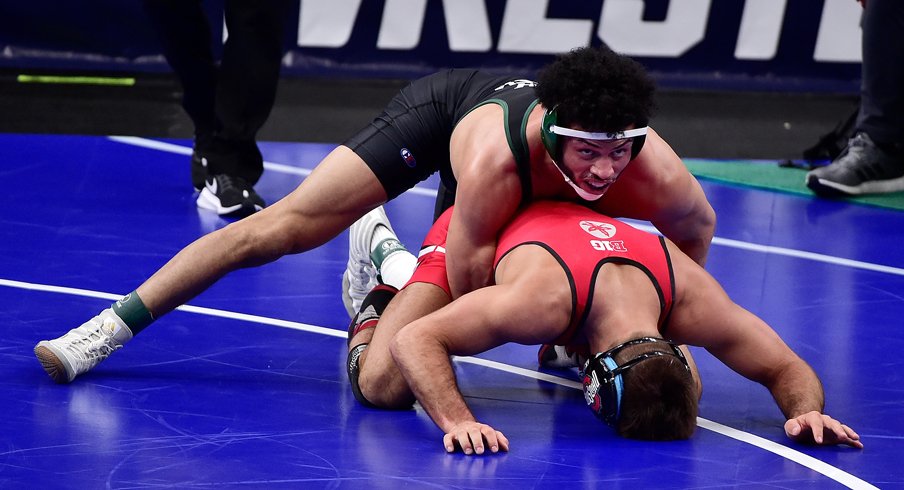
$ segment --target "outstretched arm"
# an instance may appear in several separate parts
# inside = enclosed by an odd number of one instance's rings
[[[393,339],[391,345],[392,355],[417,400],[444,433],[443,443],[447,452],[454,452],[458,446],[466,454],[483,454],[487,446],[491,452],[508,451],[508,441],[504,434],[487,425],[478,422],[467,405],[458,387],[450,359],[450,345],[459,353],[477,353],[498,345],[495,339],[485,335],[485,330],[481,328],[484,318],[478,318],[479,310],[475,310],[474,296],[491,296],[493,286],[468,294],[444,308],[405,327]],[[448,332],[462,329],[476,333],[467,342],[463,342],[457,336],[449,337]]]
[[[808,364],[790,349],[774,330],[758,317],[731,301],[715,280],[701,268],[695,266],[687,270],[688,258],[675,256],[676,271],[684,271],[682,295],[674,310],[670,330],[677,341],[704,347],[734,371],[767,387],[786,419],[785,428],[787,436],[797,441],[821,444],[844,444],[859,448],[863,447],[856,432],[822,412],[824,408],[824,393],[820,380]]]
[[[391,349],[393,357],[419,402],[443,432],[445,449],[450,453],[458,446],[467,454],[482,454],[487,446],[491,452],[509,449],[508,439],[500,432],[488,425],[478,422],[467,405],[458,387],[449,355],[474,355],[507,342],[534,344],[554,338],[567,324],[567,313],[540,301],[527,302],[524,293],[509,286],[490,286],[465,295],[443,308],[403,328],[393,339]]]
[[[824,393],[822,385],[812,368],[798,356],[761,320],[749,312],[735,305],[737,318],[742,319],[741,323],[749,335],[723,345],[711,351],[731,368],[748,378],[759,382],[768,388],[777,404],[787,420],[784,426],[787,437],[799,442],[833,445],[844,444],[859,448],[863,447],[858,434],[849,427],[823,413],[824,407]]]

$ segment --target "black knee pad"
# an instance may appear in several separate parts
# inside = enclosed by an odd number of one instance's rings
[[[360,357],[364,350],[369,344],[363,343],[356,346],[349,351],[347,359],[347,372],[353,394],[356,400],[364,406],[372,408],[378,408],[365,398],[358,383],[360,367],[359,363]]]
[[[364,299],[359,312],[353,317],[347,330],[347,345],[349,345],[353,336],[357,333],[359,325],[371,321],[378,321],[383,312],[391,300],[399,291],[392,286],[380,284],[373,289]]]
[[[382,314],[389,303],[392,299],[399,291],[395,287],[384,284],[379,284],[371,290],[362,302],[361,311],[365,311],[372,305],[378,316]]]

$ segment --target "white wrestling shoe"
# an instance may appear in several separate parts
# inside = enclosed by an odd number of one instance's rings
[[[377,271],[371,259],[371,246],[375,231],[380,224],[394,233],[382,206],[379,206],[362,217],[349,228],[349,257],[346,271],[343,276],[342,287],[343,302],[351,319],[359,310],[366,295],[378,284],[377,277]]]
[[[119,349],[132,338],[132,332],[109,307],[87,322],[56,339],[39,342],[33,351],[45,370],[54,381],[62,384],[71,382],[75,377],[92,369],[109,356],[114,351]]]

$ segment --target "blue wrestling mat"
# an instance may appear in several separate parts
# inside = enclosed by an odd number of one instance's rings
[[[338,292],[347,257],[346,234],[316,250],[231,274],[183,307],[158,321],[96,369],[67,386],[54,385],[31,353],[36,341],[62,336],[138,285],[190,241],[230,223],[196,207],[189,177],[190,142],[130,138],[1,134],[0,139],[0,221],[0,316],[7,343],[1,348],[0,487],[5,488],[693,488],[904,488],[902,465],[904,342],[904,214],[891,210],[706,181],[702,183],[720,218],[707,267],[737,302],[762,317],[816,370],[826,387],[826,412],[859,431],[866,448],[796,446],[783,435],[783,418],[766,389],[736,375],[703,350],[693,350],[705,384],[697,432],[689,441],[661,443],[624,440],[596,420],[585,405],[575,372],[537,372],[535,347],[511,345],[455,362],[461,389],[477,417],[504,432],[512,442],[510,453],[478,457],[444,453],[441,433],[422,410],[384,411],[365,408],[355,403],[345,375],[347,317]],[[272,143],[262,145],[268,169],[256,189],[270,204],[294,189],[332,145]],[[434,180],[390,203],[385,209],[407,247],[416,249],[433,216]]]

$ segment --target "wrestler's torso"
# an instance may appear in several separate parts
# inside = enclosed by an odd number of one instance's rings
[[[594,284],[600,268],[607,263],[617,263],[635,266],[646,272],[658,293],[661,307],[661,320],[665,320],[671,307],[674,293],[674,282],[669,255],[663,238],[637,229],[625,223],[593,212],[572,204],[561,202],[544,201],[535,203],[519,213],[500,234],[494,264],[498,265],[502,258],[520,245],[529,244],[541,246],[556,258],[570,280],[575,307],[567,335],[571,334],[582,322],[592,303]]]

